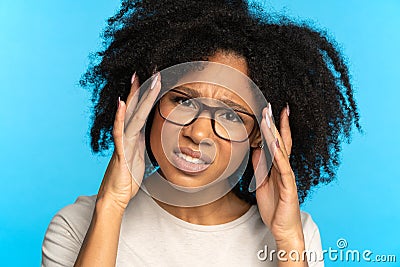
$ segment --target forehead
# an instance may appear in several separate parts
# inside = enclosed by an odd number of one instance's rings
[[[191,93],[195,94],[194,97],[198,97],[211,98],[217,100],[229,100],[241,105],[249,112],[255,107],[254,104],[253,84],[246,74],[230,66],[219,63],[220,64],[213,62],[201,64],[201,68],[197,68],[196,70],[185,73],[179,80],[177,87],[186,87]]]

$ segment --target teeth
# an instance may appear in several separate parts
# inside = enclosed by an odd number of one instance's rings
[[[202,160],[198,158],[194,158],[188,155],[186,155],[182,153],[177,153],[177,156],[189,162],[197,164],[205,164],[205,161]]]

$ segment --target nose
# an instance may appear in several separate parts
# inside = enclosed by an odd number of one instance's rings
[[[184,136],[189,138],[196,144],[205,143],[203,142],[208,143],[212,146],[212,141],[216,136],[212,128],[212,119],[208,111],[203,111],[195,121],[191,124],[183,127],[182,132]],[[208,113],[208,116],[204,115],[204,113]]]

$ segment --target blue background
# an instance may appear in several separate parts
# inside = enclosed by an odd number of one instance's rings
[[[0,251],[2,266],[37,266],[41,259],[41,244],[48,224],[55,213],[64,206],[74,202],[77,196],[96,194],[109,158],[91,155],[88,135],[90,116],[90,94],[78,86],[78,80],[87,67],[89,53],[97,51],[101,44],[100,34],[105,25],[105,19],[114,14],[119,6],[119,1],[50,1],[16,0],[7,2],[3,0],[0,4],[0,149],[1,178],[0,209]],[[329,185],[316,189],[302,208],[311,213],[320,228],[324,248],[337,249],[336,242],[340,237],[348,241],[348,249],[371,250],[375,254],[396,254],[398,263],[360,263],[364,266],[400,266],[400,256],[400,192],[399,155],[400,146],[399,91],[400,2],[396,0],[376,1],[315,1],[270,1],[268,5],[271,10],[304,20],[309,20],[317,27],[325,30],[337,40],[348,59],[365,134],[355,133],[352,144],[343,146],[342,161],[337,180]],[[326,266],[359,266],[360,264],[326,260]]]

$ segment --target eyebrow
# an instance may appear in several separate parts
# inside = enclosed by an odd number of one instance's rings
[[[241,105],[229,99],[216,99],[219,101],[223,103],[233,109],[239,111],[249,114],[253,114]],[[180,91],[179,89],[185,90],[182,93],[189,94],[193,97],[196,98],[202,97],[198,91],[188,87],[183,86],[179,86],[172,89],[178,89],[178,91]]]

